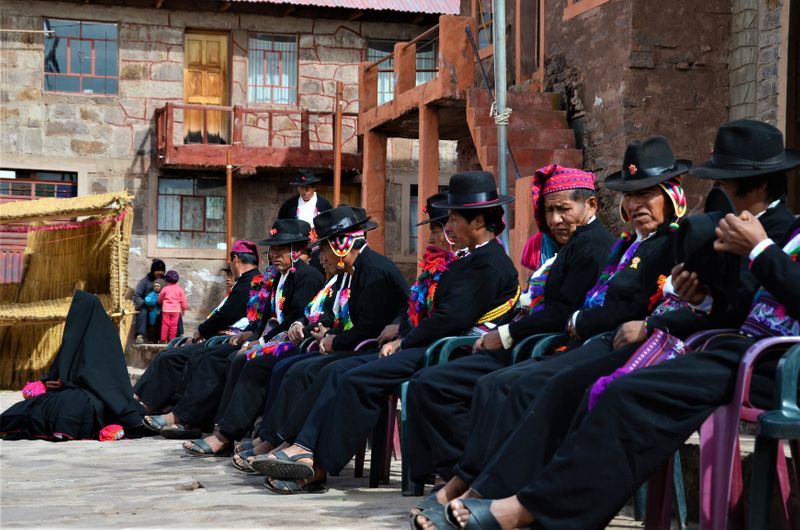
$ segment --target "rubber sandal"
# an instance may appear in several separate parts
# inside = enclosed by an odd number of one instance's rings
[[[501,530],[500,525],[490,510],[492,499],[487,499],[468,498],[460,500],[461,504],[468,510],[470,514],[466,524],[463,528],[466,530]],[[449,502],[445,510],[447,522],[457,528],[459,527],[458,521],[453,513],[451,508],[452,504]]]
[[[264,486],[274,493],[282,495],[303,494],[319,494],[324,493],[328,490],[325,486],[325,480],[317,481],[301,486],[298,485],[297,481],[293,480],[272,479],[268,476],[264,481]]]
[[[163,429],[159,432],[164,438],[171,439],[194,439],[202,437],[203,433],[201,429],[197,428],[191,428],[178,424]]]
[[[251,474],[258,473],[252,467],[247,460],[250,456],[255,456],[252,448],[248,450],[244,450],[233,454],[231,458],[232,465],[237,469],[245,473]]]
[[[410,526],[412,530],[420,530],[422,527],[417,524],[417,516],[423,516],[438,529],[446,529],[451,528],[452,524],[446,517],[444,511],[444,506],[438,503],[437,502],[438,508],[432,507],[419,513],[412,515],[410,519]]]
[[[154,432],[159,433],[164,429],[168,427],[166,422],[161,415],[147,415],[143,417],[143,422],[146,427]]]
[[[234,453],[240,453],[244,451],[252,450],[254,447],[253,441],[251,440],[245,440],[247,441],[243,441],[239,444],[237,446],[234,451]]]
[[[301,453],[290,457],[283,451],[277,451],[271,454],[275,457],[268,455],[261,455],[252,462],[251,467],[258,472],[273,478],[289,480],[304,480],[310,478],[314,475],[314,470],[311,465],[297,461],[306,458],[313,459],[313,453]]]
[[[411,510],[418,510],[417,514],[432,509],[441,509],[445,506],[437,501],[436,493],[432,493],[416,504]]]
[[[202,457],[227,457],[231,456],[231,451],[228,449],[224,449],[217,452],[214,452],[210,445],[202,439],[197,439],[192,442],[191,448],[184,448],[184,451],[191,456]]]

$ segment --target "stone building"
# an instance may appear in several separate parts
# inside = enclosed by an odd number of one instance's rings
[[[361,143],[357,136],[358,63],[387,55],[397,41],[408,40],[436,23],[438,15],[458,12],[458,0],[429,0],[416,12],[407,11],[408,2],[350,0],[333,2],[326,0],[194,1],[182,0],[65,2],[4,0],[0,36],[2,131],[0,135],[0,200],[79,195],[125,189],[136,197],[135,222],[130,264],[131,287],[147,271],[151,258],[162,258],[180,273],[192,309],[186,317],[189,330],[223,296],[221,270],[225,262],[225,168],[229,161],[234,166],[233,207],[233,238],[263,240],[280,204],[294,192],[286,183],[298,168],[311,168],[326,179],[317,191],[331,199],[333,119],[337,82],[343,82],[343,114],[342,201],[360,204]],[[416,174],[416,149],[413,141],[392,141],[388,185],[396,199],[386,230],[395,237],[389,254],[413,274],[415,267],[415,232],[399,220],[418,200],[407,176]],[[425,82],[435,61],[434,43],[415,57],[418,81]],[[381,69],[382,102],[393,97],[391,70]],[[19,242],[0,236],[0,253],[19,253]],[[454,166],[455,146],[448,157]]]

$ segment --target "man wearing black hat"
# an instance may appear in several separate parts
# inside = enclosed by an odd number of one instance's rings
[[[182,383],[185,369],[190,360],[201,354],[205,348],[203,341],[217,335],[231,335],[239,332],[248,325],[246,308],[254,289],[256,294],[261,287],[261,276],[258,267],[259,260],[256,245],[249,241],[240,240],[235,242],[231,252],[229,265],[235,279],[233,287],[222,301],[198,327],[193,336],[185,345],[160,352],[134,386],[134,397],[142,401],[148,413],[158,413],[171,404]]]
[[[593,528],[604,526],[641,483],[669,458],[715,409],[731,400],[742,355],[751,344],[764,337],[800,335],[800,268],[796,262],[800,248],[800,223],[795,222],[786,232],[779,245],[775,244],[754,214],[746,209],[738,217],[728,213],[717,227],[715,249],[747,257],[751,271],[761,285],[743,322],[729,322],[726,327],[739,326],[739,333],[721,335],[708,343],[704,352],[696,352],[622,376],[610,382],[589,413],[584,407],[563,443],[531,482],[518,490],[516,495],[496,501],[454,501],[451,505],[453,518],[460,522],[474,515],[482,525],[505,512],[499,521],[502,526],[528,526],[536,521],[544,527]],[[743,120],[723,125],[718,132],[713,159],[691,172],[700,175],[713,175],[717,179],[772,175],[772,179],[781,180],[786,171],[800,164],[800,151],[784,150],[781,132],[764,123]],[[750,396],[755,406],[768,407],[774,404],[774,374],[777,358],[773,354],[757,365]]]
[[[382,404],[394,389],[419,369],[427,346],[442,337],[471,333],[478,335],[510,320],[520,293],[516,271],[496,238],[504,229],[501,206],[512,201],[511,197],[499,195],[492,173],[477,171],[456,174],[451,178],[446,200],[432,205],[450,209],[446,230],[457,247],[469,249],[469,255],[452,262],[436,288],[430,313],[400,339],[384,344],[379,353],[353,359],[353,367],[337,378],[336,392],[327,409],[327,418],[319,418],[313,429],[305,430],[294,440],[295,444],[266,460],[267,486],[282,490],[296,491],[305,487],[299,483],[286,482],[281,479],[296,479],[317,482],[328,472],[337,472],[343,468],[378,420]]]
[[[191,365],[187,385],[180,399],[170,413],[164,416],[148,417],[145,421],[158,427],[162,434],[181,438],[198,436],[196,429],[207,427],[213,421],[215,412],[222,397],[231,361],[237,359],[230,374],[231,378],[230,391],[235,386],[244,363],[243,355],[237,355],[236,349],[242,353],[254,346],[261,345],[279,333],[285,332],[291,322],[302,317],[304,308],[323,284],[323,278],[320,273],[299,259],[300,250],[308,244],[310,227],[305,221],[292,219],[288,220],[276,220],[270,232],[271,237],[258,243],[269,247],[272,266],[264,275],[261,290],[266,292],[263,297],[260,292],[257,298],[266,298],[266,303],[253,315],[249,325],[243,332],[231,338],[227,344],[205,351],[202,356]],[[211,445],[199,439],[198,447],[191,446],[192,452],[207,455],[227,448],[227,444]],[[252,366],[267,364],[269,369],[274,358],[268,357]],[[263,403],[259,401],[255,406],[256,415]]]
[[[312,225],[313,219],[318,213],[330,210],[333,206],[323,197],[318,195],[316,191],[316,186],[322,179],[315,175],[311,170],[301,169],[289,184],[295,186],[297,191],[297,195],[285,201],[278,211],[277,219],[298,219],[303,220]]]

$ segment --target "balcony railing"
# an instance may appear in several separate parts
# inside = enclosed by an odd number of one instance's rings
[[[305,109],[264,109],[239,106],[223,106],[168,103],[155,111],[156,129],[156,146],[159,163],[163,166],[225,166],[228,150],[234,165],[252,169],[258,167],[333,167],[334,113],[313,111]],[[357,113],[344,113],[342,123],[343,169],[360,169],[357,135]]]

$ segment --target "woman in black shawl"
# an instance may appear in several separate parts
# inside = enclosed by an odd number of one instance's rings
[[[96,438],[103,427],[110,424],[120,424],[129,436],[141,432],[143,413],[142,406],[131,398],[133,394],[118,333],[97,297],[78,289],[74,295],[66,321],[61,347],[48,371],[40,380],[47,391],[15,404],[0,415],[0,437],[8,439],[41,438],[59,440]]]

